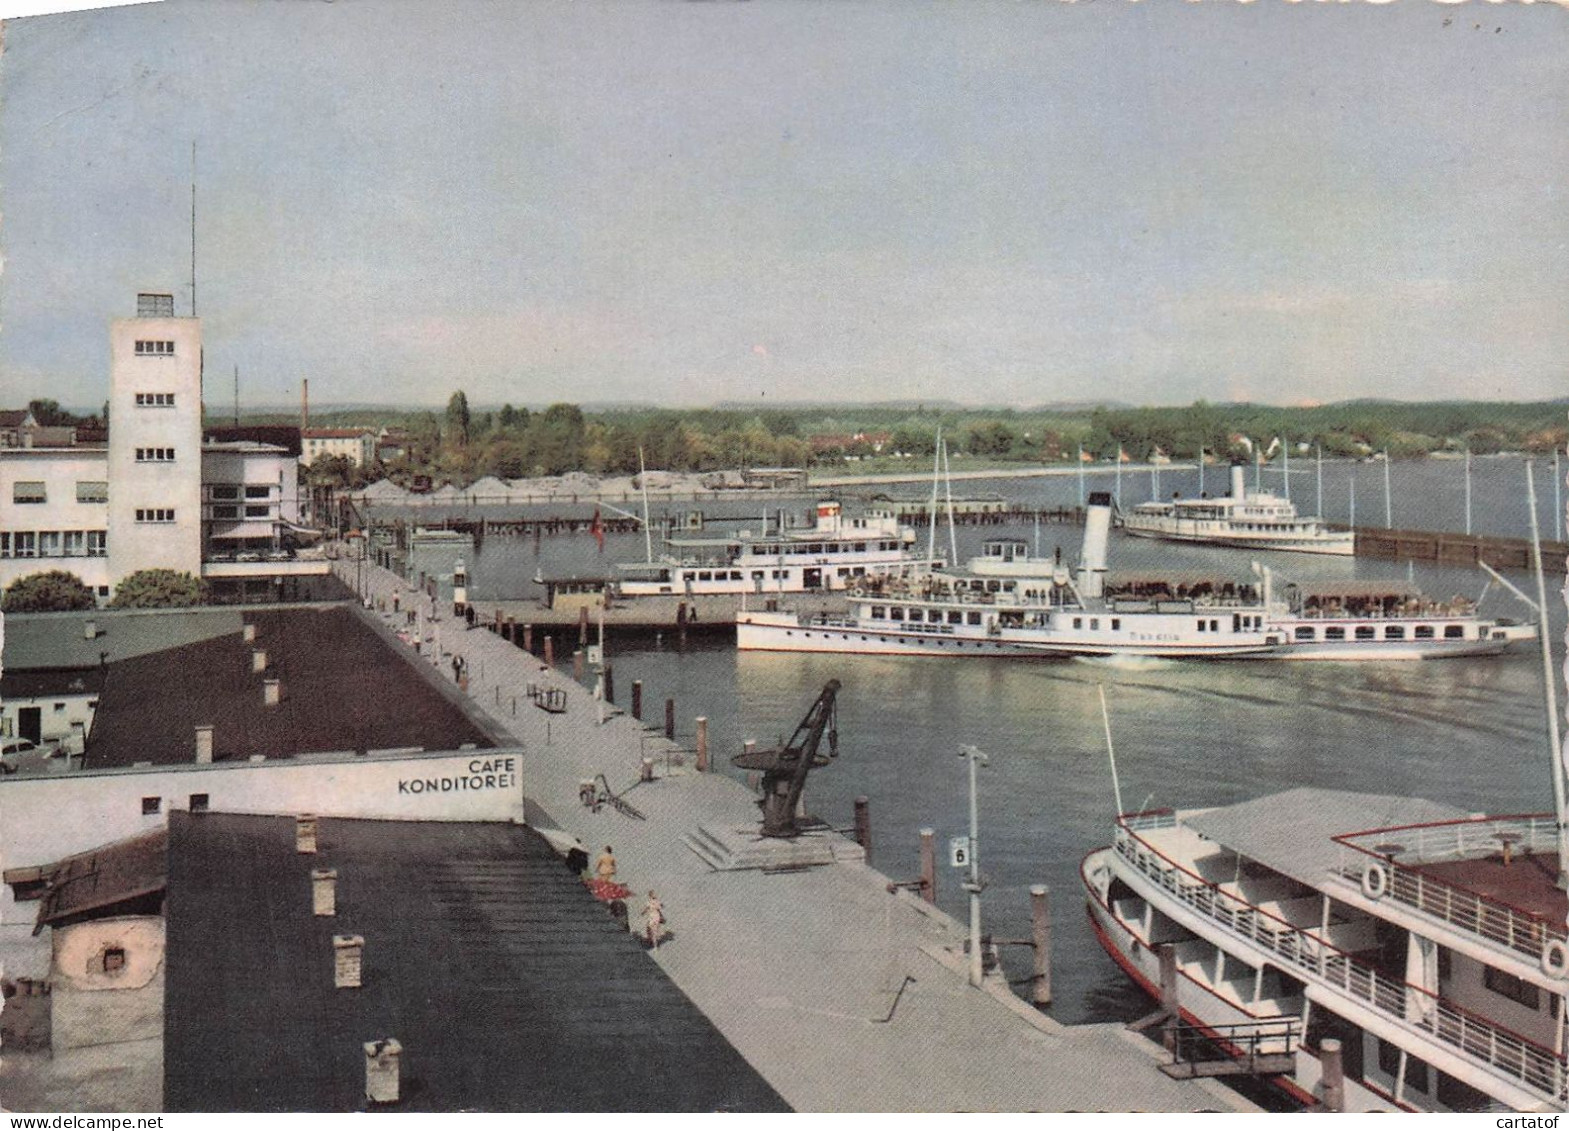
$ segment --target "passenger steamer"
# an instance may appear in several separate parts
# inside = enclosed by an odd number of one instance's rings
[[[1186,499],[1138,504],[1123,517],[1123,529],[1131,535],[1176,541],[1212,543],[1248,549],[1293,551],[1338,555],[1354,554],[1354,532],[1329,530],[1320,517],[1299,517],[1296,506],[1289,500],[1268,492],[1247,493],[1242,466],[1231,466],[1231,489],[1229,497]]]
[[[1080,868],[1094,930],[1110,956],[1147,992],[1234,1057],[1244,1049],[1270,1060],[1279,1086],[1303,1102],[1319,1102],[1337,1041],[1346,1111],[1562,1110],[1568,1097],[1564,1048],[1569,969],[1565,892],[1554,883],[1559,868],[1557,824],[1552,816],[1484,817],[1423,800],[1301,788],[1223,808],[1125,814],[1117,820],[1113,843],[1086,856]]]
[[[619,599],[659,596],[683,597],[798,594],[845,591],[868,580],[918,576],[944,564],[943,559],[920,555],[914,551],[915,533],[888,511],[875,509],[865,517],[846,518],[838,501],[820,501],[815,507],[815,525],[795,530],[780,525],[755,536],[747,531],[727,538],[671,537],[664,542],[667,552],[656,560],[619,565],[612,592]]]
[[[961,573],[930,572],[915,580],[884,580],[861,585],[851,592],[847,614],[804,616],[788,611],[742,610],[737,617],[737,644],[743,650],[922,655],[1138,656],[1172,658],[1357,659],[1378,660],[1493,654],[1535,634],[1535,626],[1481,617],[1474,603],[1458,598],[1445,604],[1428,600],[1409,587],[1389,584],[1318,587],[1290,585],[1277,600],[1270,571],[1260,570],[1262,585],[1212,580],[1147,577],[1108,582],[1107,549],[1111,511],[1109,494],[1097,493],[1090,496],[1081,562],[1075,576],[1055,561],[1029,558],[1021,541],[995,541]]]

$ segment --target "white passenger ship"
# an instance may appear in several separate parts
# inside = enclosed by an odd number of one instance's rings
[[[914,581],[883,579],[853,589],[847,614],[803,616],[790,611],[742,610],[737,617],[737,645],[744,650],[920,655],[1060,655],[1183,658],[1348,659],[1382,660],[1494,654],[1536,634],[1532,625],[1482,617],[1470,601],[1432,602],[1409,587],[1382,583],[1314,587],[1292,585],[1277,599],[1269,570],[1261,570],[1262,585],[1212,579],[1151,576],[1109,580],[1106,565],[1111,508],[1108,494],[1095,492],[1089,501],[1081,563],[1074,576],[1056,562],[1028,557],[1023,542],[996,540],[961,573],[927,573]]]
[[[1247,493],[1242,466],[1231,466],[1231,489],[1229,497],[1186,499],[1138,504],[1123,517],[1123,529],[1131,535],[1176,541],[1212,543],[1250,549],[1293,551],[1340,555],[1354,554],[1354,532],[1329,530],[1320,517],[1300,517],[1293,502],[1269,492]]]
[[[767,595],[844,591],[872,579],[920,576],[945,563],[941,557],[922,555],[914,551],[915,533],[885,509],[873,509],[866,517],[846,518],[839,502],[827,500],[816,503],[814,526],[792,529],[780,525],[756,535],[744,530],[732,538],[672,537],[665,541],[666,554],[653,561],[620,564],[612,588],[617,599],[654,596]]]
[[[1080,866],[1093,926],[1106,951],[1142,988],[1233,1057],[1245,1050],[1270,1061],[1276,1083],[1303,1102],[1324,1099],[1323,1065],[1338,1041],[1345,1111],[1563,1110],[1567,1100],[1564,1020],[1569,981],[1565,892],[1554,883],[1560,864],[1553,816],[1481,817],[1429,801],[1304,788],[1212,810],[1127,813],[1117,820],[1113,844],[1089,853]]]

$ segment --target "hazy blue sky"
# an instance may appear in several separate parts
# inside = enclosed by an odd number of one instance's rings
[[[172,290],[188,312],[190,141],[199,143],[198,295],[212,405],[228,406],[236,363],[246,404],[292,402],[308,376],[314,401],[442,402],[459,386],[477,403],[931,398],[1023,406],[1059,400],[1304,402],[1360,396],[1546,398],[1569,393],[1569,11],[1550,4],[1119,2],[479,2],[203,0],[10,20],[0,72],[1,400],[97,405],[106,393],[108,319],[132,313],[137,290]]]

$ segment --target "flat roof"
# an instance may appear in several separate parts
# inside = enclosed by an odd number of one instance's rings
[[[101,663],[119,661],[242,630],[242,612],[231,608],[203,607],[173,610],[93,610],[65,613],[6,614],[5,620],[3,664],[5,671],[99,667]],[[87,636],[86,627],[93,624],[95,635]]]
[[[87,770],[149,762],[160,765],[193,763],[196,726],[213,725],[215,761],[359,750],[402,748],[451,751],[469,743],[481,748],[496,746],[494,738],[437,681],[440,677],[428,667],[418,667],[348,606],[300,606],[245,612],[245,619],[256,625],[256,643],[244,642],[238,622],[229,633],[108,664],[84,761]],[[281,702],[271,707],[264,703],[263,684],[268,678],[281,681]],[[267,652],[267,672],[253,672],[253,649]]]
[[[388,1037],[401,1042],[402,1100],[392,1111],[782,1111],[786,1104],[583,886],[535,830],[517,825],[318,819],[317,855],[296,854],[293,818],[176,811],[170,814],[163,1097],[169,1111],[351,1111],[364,1109],[364,1043]],[[334,989],[332,936],[363,936],[362,987]],[[337,870],[336,916],[312,915],[310,871]]]

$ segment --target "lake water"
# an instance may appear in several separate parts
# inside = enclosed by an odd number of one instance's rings
[[[740,654],[722,638],[694,638],[685,646],[651,635],[619,635],[608,642],[621,704],[641,679],[648,718],[674,697],[683,733],[705,714],[721,765],[750,738],[769,745],[788,736],[828,679],[839,679],[840,758],[811,777],[807,795],[812,812],[847,827],[857,794],[871,798],[875,866],[897,879],[915,878],[920,827],[936,829],[942,865],[948,838],[967,831],[967,773],[957,747],[973,743],[992,757],[980,774],[981,866],[990,884],[982,901],[986,928],[1003,937],[1027,937],[1030,884],[1049,884],[1054,908],[1054,1015],[1065,1021],[1129,1019],[1149,1007],[1093,941],[1076,872],[1084,853],[1108,842],[1115,805],[1096,688],[1105,686],[1125,808],[1216,806],[1300,785],[1425,797],[1480,811],[1546,811],[1552,806],[1540,656],[1534,645],[1503,657],[1412,663],[1133,662]],[[1487,579],[1467,569],[1179,546],[1113,535],[1112,569],[1214,570],[1241,576],[1256,559],[1287,577],[1412,578],[1431,595],[1480,594]],[[603,557],[585,535],[487,539],[471,572],[479,599],[517,595],[535,571],[602,573],[609,562],[642,557],[641,536],[608,538]],[[1394,525],[1427,529],[1460,529],[1464,518],[1462,464],[1432,461],[1392,466]],[[1472,502],[1477,531],[1523,535],[1528,525],[1521,460],[1476,460]],[[1343,519],[1349,479],[1356,480],[1358,519],[1383,520],[1383,466],[1341,463],[1325,467],[1325,511]],[[956,496],[996,492],[1040,508],[1077,503],[1076,477],[955,483]],[[977,553],[982,539],[1008,534],[1035,539],[1034,527],[958,529],[959,558]],[[1047,525],[1037,531],[1043,554],[1059,545],[1070,564],[1077,556],[1079,528]],[[961,918],[968,913],[958,874],[941,868],[940,905]],[[1537,485],[1544,535],[1554,534],[1550,470],[1538,467]],[[1293,468],[1293,494],[1306,511],[1314,508],[1315,468]],[[1548,580],[1553,638],[1562,652],[1562,574]],[[1196,472],[1161,474],[1161,494],[1197,492]],[[1124,506],[1151,497],[1151,476],[1123,477]],[[1483,606],[1501,615],[1526,615],[1516,599],[1494,587]],[[1027,951],[1004,951],[1010,975],[1028,973]],[[919,498],[930,490],[912,484],[889,492]],[[1223,489],[1222,471],[1208,469],[1205,487]]]

